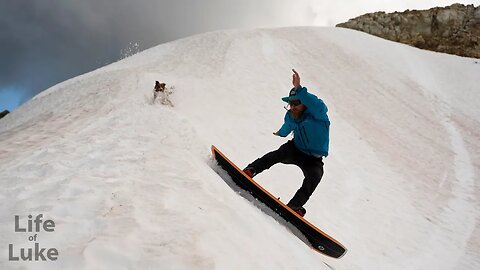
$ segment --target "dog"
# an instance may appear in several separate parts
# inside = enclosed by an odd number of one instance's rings
[[[173,108],[173,103],[169,100],[169,95],[173,93],[174,86],[167,87],[165,83],[161,83],[158,81],[155,82],[154,91],[154,95],[153,102],[155,102],[155,100],[160,99],[161,104],[165,105],[169,105]]]

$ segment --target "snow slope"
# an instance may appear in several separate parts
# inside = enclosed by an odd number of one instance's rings
[[[0,121],[0,269],[385,269],[480,269],[480,125],[479,60],[424,51],[346,29],[308,27],[261,30],[212,32],[161,45],[100,69],[64,82],[45,91]],[[344,258],[336,260],[315,253],[282,225],[233,191],[215,171],[210,155],[210,145],[214,144],[241,167],[287,141],[271,134],[281,126],[285,111],[281,99],[291,88],[291,67],[300,72],[303,84],[328,103],[331,122],[331,152],[325,163],[325,176],[307,205],[307,219],[343,243],[350,250]],[[293,166],[278,165],[256,177],[258,182],[287,202],[300,185],[302,177],[299,169]],[[35,245],[58,248],[59,260],[51,262],[12,262],[8,260],[9,243],[17,250]],[[55,232],[37,232],[37,241],[28,241],[34,233],[15,233],[14,215],[19,215],[23,225],[29,215],[42,214],[56,223]],[[150,103],[155,79],[176,87],[172,97],[174,108]]]

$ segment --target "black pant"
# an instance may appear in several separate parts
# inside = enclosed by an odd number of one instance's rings
[[[302,186],[297,191],[293,198],[289,201],[288,206],[293,209],[296,209],[303,206],[308,200],[319,183],[323,175],[323,164],[322,157],[315,157],[306,154],[297,149],[292,139],[274,151],[270,152],[259,158],[247,166],[253,168],[257,174],[269,168],[278,163],[289,164],[295,164],[301,169],[305,177]]]

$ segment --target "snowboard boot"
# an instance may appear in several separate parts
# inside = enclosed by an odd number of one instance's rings
[[[302,207],[301,207],[299,208],[295,211],[295,212],[301,216],[302,217],[304,217],[306,213],[306,209]]]
[[[251,178],[253,178],[256,174],[256,172],[254,168],[252,167],[248,167],[243,170],[245,173],[246,174]]]
[[[303,207],[291,207],[289,206],[292,210],[302,217],[304,217],[306,213],[306,209]]]

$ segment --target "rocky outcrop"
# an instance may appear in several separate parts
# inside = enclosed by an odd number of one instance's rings
[[[402,12],[389,13],[379,12],[366,14],[337,25],[337,27],[341,27],[353,29],[361,31],[390,40],[407,44],[423,49],[469,57],[480,58],[480,7],[475,7],[471,5],[454,4],[447,7],[438,7],[423,11],[409,10]]]
[[[5,116],[10,113],[8,110],[4,110],[3,112],[0,112],[0,119],[4,117]]]

